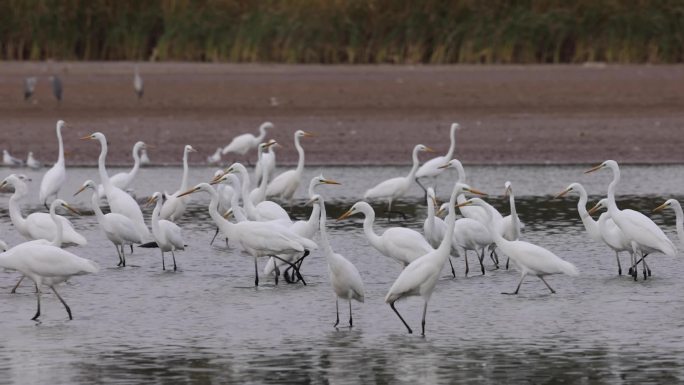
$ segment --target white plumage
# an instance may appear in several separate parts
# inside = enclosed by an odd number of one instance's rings
[[[235,137],[232,140],[228,145],[223,148],[222,153],[224,155],[230,153],[235,153],[241,155],[245,155],[250,150],[257,147],[264,139],[266,135],[266,130],[275,128],[271,122],[265,122],[259,126],[259,135],[257,136],[250,133],[242,134]]]
[[[64,155],[64,150],[62,138],[61,129],[66,126],[65,121],[59,120],[56,125],[56,132],[59,146],[58,153],[58,160],[44,175],[41,181],[39,193],[39,200],[43,205],[47,207],[47,200],[52,196],[57,196],[59,191],[66,180],[66,175]]]

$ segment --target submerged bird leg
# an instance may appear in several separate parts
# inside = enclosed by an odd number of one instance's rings
[[[17,289],[25,277],[26,276],[22,275],[19,280],[13,288],[10,293],[11,294],[15,294]]]
[[[130,249],[130,254],[133,254],[133,250],[134,250],[132,242],[130,245],[129,243]],[[122,253],[123,251],[123,244],[122,246]]]
[[[64,300],[59,294],[54,287],[55,286],[50,286],[50,287],[54,293],[64,306],[69,316],[69,320],[73,320],[72,314],[70,308]]]
[[[451,260],[451,256],[449,256],[448,259],[450,265],[453,278],[456,278],[455,271],[453,264]]]
[[[556,293],[554,289],[550,287],[550,286],[545,280],[543,277],[544,276],[539,276],[539,277],[542,281],[547,287],[551,292],[553,294],[555,294]]]
[[[425,328],[426,318],[426,314],[428,303],[428,301],[425,301],[422,319],[421,324],[422,328],[422,332],[421,335],[424,336],[425,336]]]
[[[646,259],[644,259],[643,262],[646,269],[648,273],[648,277],[649,276],[653,275],[651,274],[651,270],[647,263],[646,264]]]
[[[485,250],[483,247],[479,260],[481,268],[482,275],[485,275],[485,270],[483,262],[484,258]]]
[[[645,259],[643,259],[643,264],[642,268],[643,272],[644,280],[647,280],[648,275],[647,272],[648,267]]]
[[[162,260],[163,270],[165,270],[164,252],[163,251],[161,252]]]
[[[277,286],[279,282],[280,269],[279,268],[275,262],[275,259],[274,262],[274,267],[275,285]]]
[[[121,253],[123,265],[124,268],[126,265],[125,253],[124,244],[121,244]],[[131,247],[132,249],[132,245],[131,243]]]
[[[513,292],[512,293],[502,292],[502,294],[511,295],[517,295],[521,286],[522,283],[526,275],[524,274],[522,274],[518,285],[517,286],[516,290]],[[548,287],[548,284],[547,285]]]
[[[350,328],[353,327],[352,310],[351,298],[349,301],[349,315],[350,313],[349,324]]]
[[[213,243],[219,232],[219,228],[217,226],[215,233],[210,242],[210,246],[214,244]]]
[[[621,275],[622,275],[622,271],[620,262],[619,255],[618,251],[615,252],[616,258],[616,259],[618,267],[618,274]]]
[[[390,306],[392,309],[397,315],[408,330],[408,334],[412,334],[412,330],[397,310],[394,305],[394,301],[392,302],[390,302]]]
[[[117,267],[121,266],[123,262],[121,255],[121,250],[120,250],[118,245],[114,244],[116,251],[117,251],[117,255],[119,259],[119,264],[118,262]]]
[[[174,271],[178,270],[177,269],[175,257],[174,251],[172,249],[171,251],[173,259],[174,267]]]
[[[259,281],[258,272],[257,259],[255,256],[254,260],[255,276],[255,286],[258,286]]]
[[[339,298],[336,298],[336,321],[334,325],[334,327],[337,327],[339,323]]]
[[[465,277],[467,277],[468,276],[469,268],[467,254],[467,250],[464,250],[465,269]]]
[[[39,290],[36,291],[37,305],[37,311],[34,316],[34,317],[30,319],[36,321],[40,315],[40,305],[41,291]]]

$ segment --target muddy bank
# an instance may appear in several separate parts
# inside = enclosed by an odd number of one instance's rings
[[[0,146],[23,158],[31,150],[43,161],[53,162],[58,151],[53,126],[60,117],[74,126],[64,132],[67,161],[73,164],[96,164],[98,145],[77,139],[93,131],[105,132],[110,144],[109,162],[119,164],[130,163],[130,146],[141,139],[157,147],[148,151],[154,164],[179,163],[184,144],[191,144],[201,152],[190,159],[199,164],[219,146],[226,145],[235,134],[257,131],[258,124],[269,119],[277,126],[270,135],[285,146],[277,151],[280,164],[297,162],[291,134],[298,128],[317,133],[317,137],[304,140],[308,164],[409,164],[411,148],[421,142],[445,153],[448,147],[448,128],[454,120],[464,127],[458,137],[457,157],[467,163],[590,163],[608,158],[635,163],[684,162],[684,86],[684,66],[331,66],[235,65],[180,63],[139,65],[145,82],[145,97],[138,101],[132,87],[133,63],[58,63],[52,67],[58,70],[64,86],[64,100],[59,106],[53,98],[47,77],[49,69],[42,63],[3,63],[0,67]],[[30,102],[23,101],[22,87],[25,76],[39,76],[35,97]]]

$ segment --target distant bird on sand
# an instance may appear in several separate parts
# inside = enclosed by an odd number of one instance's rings
[[[33,152],[29,152],[27,158],[26,165],[31,168],[33,169],[37,169],[42,167],[42,164],[33,156]]]
[[[63,96],[63,88],[61,80],[57,74],[50,76],[50,78],[49,79],[52,85],[52,89],[54,97],[55,97],[60,104],[62,100]]]
[[[30,77],[28,77],[24,79],[24,100],[27,101],[31,98],[35,90],[35,87],[37,82],[37,78],[34,76]]]
[[[138,99],[142,99],[144,92],[144,83],[142,78],[139,72],[138,66],[136,66],[135,69],[133,84],[134,85],[134,89],[138,97]]]
[[[12,156],[7,150],[3,150],[3,165],[6,166],[12,167],[19,166],[23,165],[23,162],[19,159]]]

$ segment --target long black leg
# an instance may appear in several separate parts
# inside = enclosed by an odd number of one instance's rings
[[[178,270],[177,269],[175,257],[175,254],[173,250],[171,250],[172,256],[173,257],[174,271]]]
[[[26,276],[22,275],[17,283],[13,288],[10,293],[13,294],[15,294],[17,289],[18,288],[25,277]]]
[[[468,276],[469,268],[467,254],[467,250],[464,250],[465,269],[465,277],[467,277]]]
[[[349,301],[349,324],[350,328],[353,327],[352,310],[351,298]]]
[[[121,244],[121,254],[123,263],[123,267],[127,266],[126,265],[126,261],[125,254],[124,244]],[[131,247],[132,249],[132,245],[131,243]]]
[[[509,259],[507,256],[506,267],[505,267],[507,271],[509,268],[510,257]]]
[[[482,275],[485,275],[485,270],[483,262],[484,258],[485,250],[483,247],[481,254],[481,256],[479,258],[479,263],[480,261]]]
[[[255,286],[258,286],[259,281],[258,274],[257,258],[255,256],[254,260],[255,276]]]
[[[409,334],[412,334],[412,330],[397,310],[394,305],[394,302],[391,302],[390,305],[392,309],[397,315],[403,323],[407,329]]]
[[[422,320],[421,324],[422,328],[422,334],[420,335],[424,336],[425,334],[425,333],[426,314],[428,302],[426,301],[424,305],[424,308]]]
[[[162,256],[162,260],[163,270],[165,270],[165,262],[164,257],[164,253],[162,250],[161,254]]]
[[[270,259],[273,261],[274,265],[275,284],[277,286],[279,282],[280,269],[279,268],[276,263],[275,259]]]
[[[34,317],[30,319],[36,321],[40,315],[40,303],[41,291],[39,290],[36,291],[37,303],[37,311],[34,316]]]
[[[616,253],[616,259],[618,267],[618,274],[621,275],[622,275],[622,272],[621,265],[619,257],[619,254],[616,250],[615,255]]]
[[[288,270],[290,268],[294,269],[294,271],[298,279],[301,280],[304,285],[307,285],[305,281],[301,275],[299,271],[299,269],[296,265],[296,262],[292,263],[278,256],[274,255],[272,257],[282,261],[289,265],[289,266]]]
[[[132,242],[130,245],[129,243],[130,249],[130,254],[133,254],[133,250],[134,250]],[[122,252],[123,250],[123,244],[122,246]]]
[[[210,240],[210,245],[213,245],[213,243],[219,232],[219,228],[217,227],[214,235],[211,241]]]
[[[555,294],[556,293],[554,289],[550,287],[550,286],[545,280],[542,276],[539,276],[539,277],[542,281],[547,287],[551,292],[553,294]]]
[[[521,286],[522,283],[525,277],[525,275],[522,275],[518,285],[515,291],[511,293],[502,292],[502,294],[513,295],[517,295]]]
[[[424,192],[424,198],[423,202],[427,202],[427,190],[419,180],[419,178],[415,178],[416,183],[417,183]]]
[[[59,294],[54,287],[55,286],[50,286],[54,293],[58,298],[64,306],[69,316],[69,320],[73,320],[72,314],[70,308],[64,300]]]
[[[456,278],[455,271],[453,264],[451,260],[451,256],[449,256],[448,259],[450,265],[453,278]]]
[[[337,327],[339,323],[339,298],[336,298],[336,321],[334,325],[334,327]]]
[[[121,250],[120,250],[118,245],[114,244],[115,248],[117,252],[117,255],[119,259],[119,264],[118,262],[117,267],[122,266],[123,263],[121,255]]]

